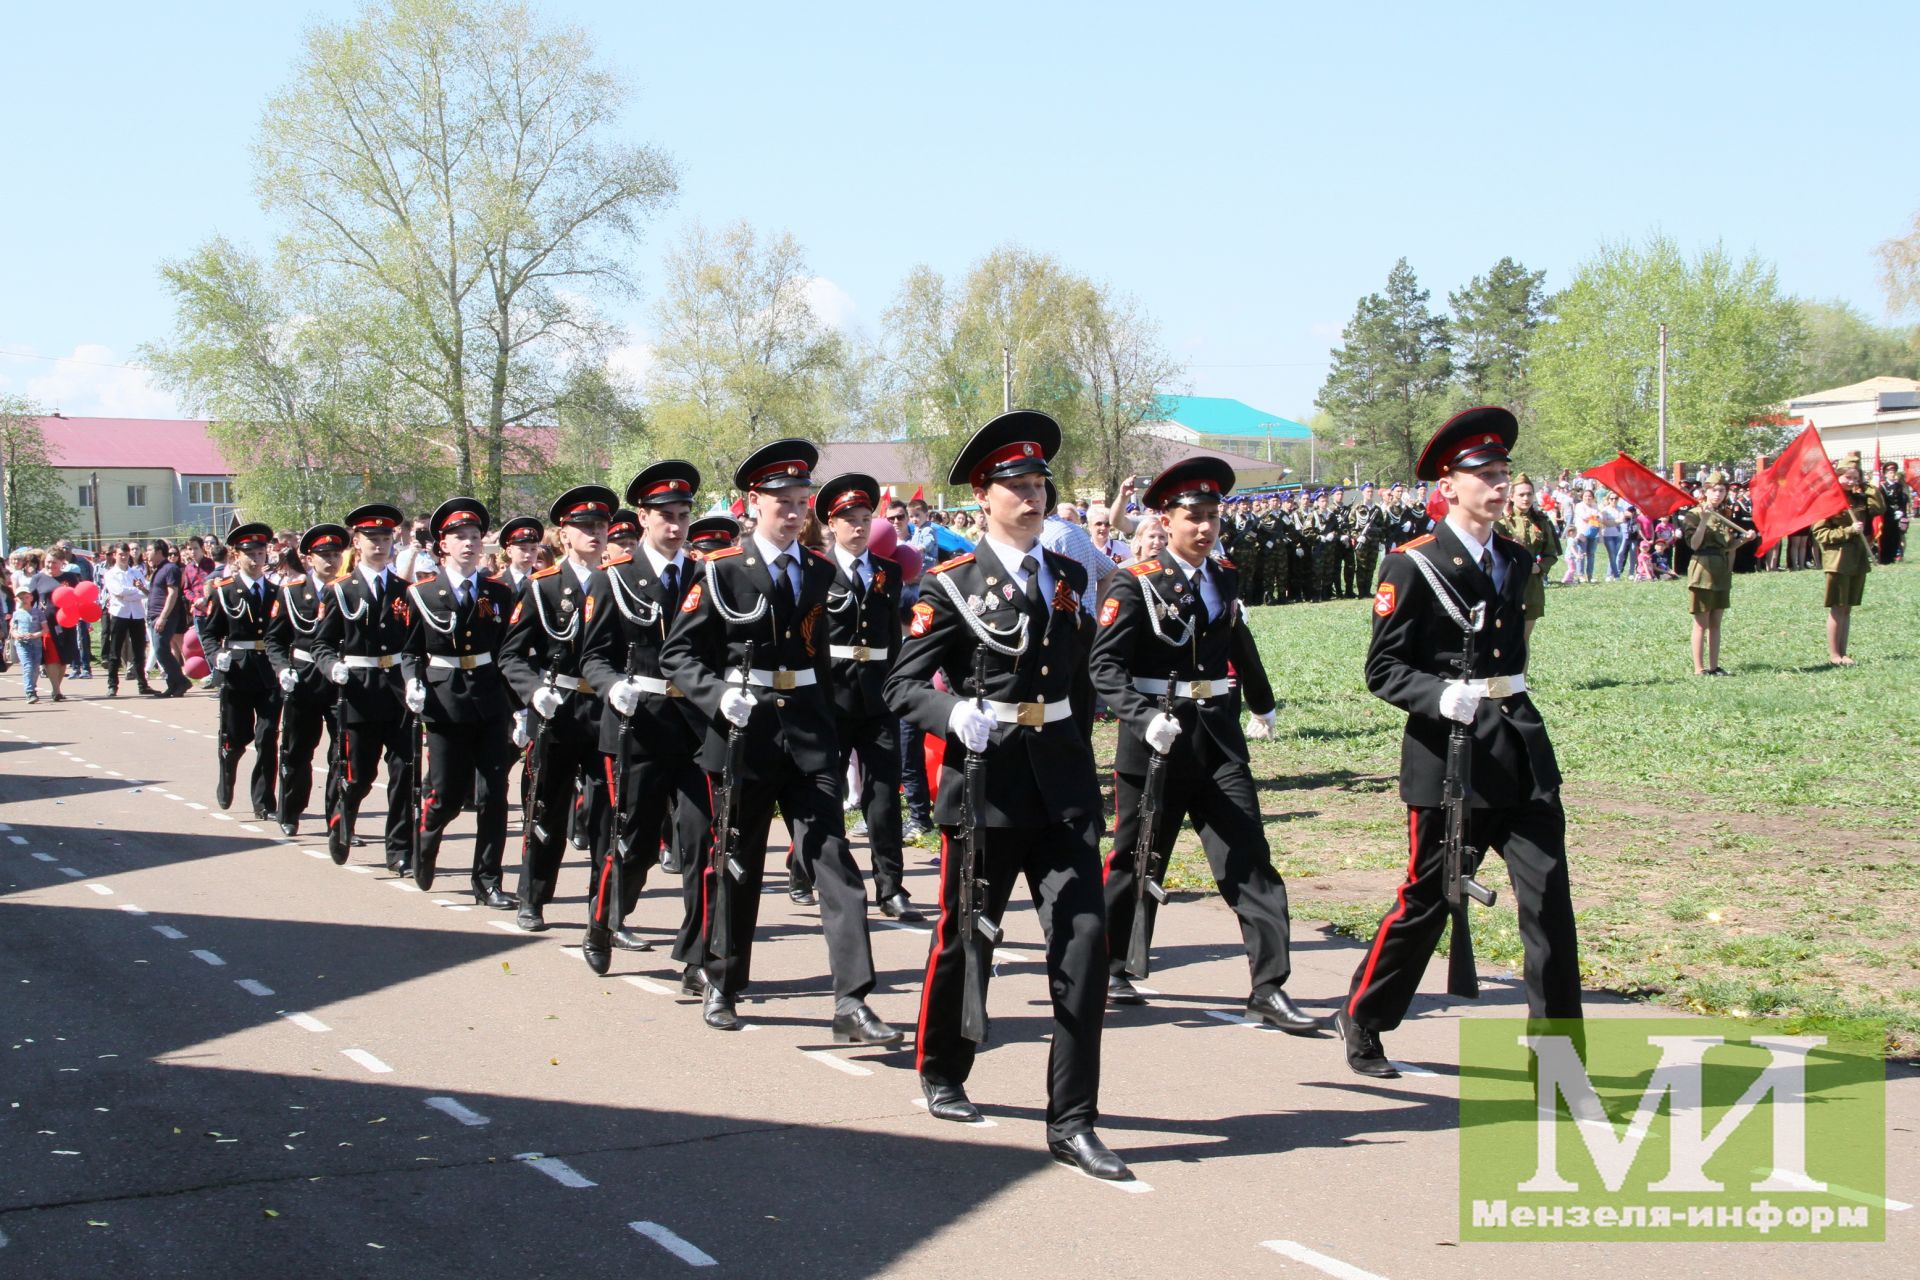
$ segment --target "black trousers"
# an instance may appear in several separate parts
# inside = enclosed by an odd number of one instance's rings
[[[716,986],[729,996],[737,996],[750,982],[752,950],[765,866],[768,833],[776,804],[790,830],[797,875],[816,887],[836,1001],[863,999],[875,986],[862,876],[852,857],[844,831],[838,776],[803,772],[787,757],[771,775],[742,778],[736,790],[740,800],[738,858],[746,877],[729,888],[732,956],[706,959],[707,974]],[[712,908],[711,882],[702,887],[708,909]],[[706,874],[715,875],[712,856],[707,857]]]
[[[384,756],[387,807],[384,837],[387,866],[397,871],[411,870],[412,758],[416,728],[414,719],[405,716],[394,719],[351,722],[346,725],[343,780],[329,826],[344,824],[346,837],[351,837],[361,804],[370,791]]]
[[[508,777],[515,755],[510,739],[511,717],[504,716],[476,722],[427,722],[424,792],[421,798],[420,857],[437,867],[439,849],[447,828],[472,799],[478,812],[471,875],[471,889],[480,894],[500,888],[509,806]]]
[[[612,816],[613,832],[609,850],[597,849],[590,924],[599,928],[617,928],[634,909],[648,875],[658,861],[663,838],[673,838],[682,852],[683,919],[678,934],[682,939],[699,928],[699,851],[710,825],[707,777],[691,754],[680,758],[648,757],[638,742],[629,742],[625,773],[618,786],[619,811]],[[603,756],[607,787],[612,788],[619,769],[615,756]],[[610,873],[617,862],[620,874],[620,901],[613,901]]]
[[[1258,812],[1257,797],[1248,765],[1220,758],[1210,771],[1170,773],[1155,836],[1156,866],[1163,869],[1184,819],[1191,816],[1222,897],[1238,918],[1248,956],[1253,996],[1261,996],[1281,987],[1290,975],[1288,900],[1284,881],[1271,865],[1269,848]],[[1117,828],[1105,875],[1105,914],[1108,945],[1108,973],[1122,973],[1138,899],[1134,852],[1138,840],[1144,775],[1116,774]],[[1149,895],[1144,901],[1149,942],[1159,906]]]
[[[103,620],[101,655],[109,691],[117,690],[123,658],[129,673],[141,688],[147,688],[145,667],[147,650],[145,620],[140,617],[123,618],[107,615]]]
[[[860,761],[861,791],[858,802],[865,819],[870,849],[876,904],[902,891],[904,864],[900,805],[902,780],[896,716],[884,715],[857,720],[838,720],[837,725],[841,751],[841,771],[843,778],[849,761],[856,757]]]
[[[277,688],[266,690],[237,690],[230,680],[223,682],[219,695],[219,766],[224,777],[233,778],[249,743],[255,754],[249,789],[254,811],[271,813],[276,810],[275,795],[278,725],[280,698]]]
[[[279,822],[297,823],[310,798],[313,775],[313,758],[323,733],[329,742],[323,797],[324,812],[333,813],[341,780],[341,751],[334,711],[335,693],[331,687],[316,688],[310,676],[297,685],[293,694],[284,695],[279,750]]]
[[[1048,1067],[1047,1135],[1050,1142],[1090,1130],[1097,1122],[1101,1037],[1105,1005],[1105,938],[1096,825],[1091,818],[1079,823],[1059,823],[1033,828],[988,828],[984,833],[983,851],[990,918],[1001,921],[1016,880],[1024,875],[1046,938],[1046,963],[1054,1020]],[[931,945],[917,1035],[917,1071],[935,1083],[963,1084],[970,1074],[978,1047],[960,1032],[966,967],[960,934],[959,885],[962,858],[955,828],[942,829],[941,910]]]
[[[569,842],[568,836],[577,794],[583,777],[590,821],[605,802],[606,775],[595,737],[573,737],[567,731],[553,731],[545,748],[544,760],[533,760],[531,742],[527,750],[529,820],[523,823],[522,859],[517,892],[521,903],[541,910],[552,900]],[[531,807],[539,807],[545,816],[540,830],[531,820]],[[529,712],[530,726],[538,737],[537,713]]]
[[[1476,855],[1496,846],[1504,858],[1512,886],[1524,947],[1524,976],[1531,1018],[1578,1018],[1582,1016],[1576,934],[1565,852],[1565,817],[1557,792],[1551,799],[1502,808],[1469,810],[1468,850]],[[1400,1025],[1448,920],[1442,873],[1443,809],[1409,808],[1409,861],[1405,878],[1353,980],[1346,1009],[1357,1025],[1384,1033]]]

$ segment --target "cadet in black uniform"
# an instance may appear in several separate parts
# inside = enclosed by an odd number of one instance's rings
[[[641,536],[640,516],[632,508],[617,508],[610,516],[605,542],[609,554],[631,555]]]
[[[267,652],[278,678],[284,700],[279,753],[279,827],[284,835],[293,836],[311,792],[314,753],[324,730],[329,743],[323,798],[326,813],[333,813],[342,771],[339,727],[335,712],[339,694],[316,664],[313,647],[326,587],[336,576],[351,535],[343,525],[322,522],[305,531],[298,546],[308,572],[282,582],[266,633]]]
[[[270,525],[247,522],[229,531],[229,546],[235,554],[232,576],[216,581],[207,592],[209,607],[196,623],[203,649],[222,678],[219,689],[219,728],[216,803],[222,811],[230,806],[240,759],[251,742],[256,756],[249,786],[254,817],[266,821],[274,815],[280,685],[266,653],[265,639],[276,592],[267,579],[264,557],[273,537]]]
[[[313,648],[316,664],[339,689],[344,733],[343,782],[328,821],[329,851],[336,865],[346,862],[360,806],[370,790],[383,754],[387,771],[385,837],[386,864],[398,876],[411,873],[412,757],[415,727],[405,708],[399,656],[411,629],[411,608],[404,584],[390,566],[396,530],[404,520],[398,507],[373,502],[354,509],[344,522],[353,535],[354,570],[325,587]]]
[[[902,1034],[879,1019],[864,1001],[875,984],[861,876],[848,848],[840,799],[840,758],[830,698],[824,685],[832,670],[825,613],[835,574],[831,563],[798,543],[819,451],[805,440],[784,439],[760,448],[735,470],[735,487],[748,492],[757,518],[754,533],[739,546],[707,555],[701,579],[686,596],[661,652],[661,671],[709,717],[701,762],[711,774],[725,771],[730,725],[747,731],[736,789],[739,843],[736,855],[746,876],[730,893],[732,954],[709,960],[703,1017],[709,1026],[726,1031],[737,1028],[736,1000],[748,984],[768,832],[776,802],[787,823],[799,864],[817,888],[835,995],[834,1038],[843,1041],[893,1045]]]
[[[592,889],[584,958],[597,973],[607,972],[613,948],[647,951],[651,945],[624,927],[661,848],[663,833],[671,830],[673,847],[687,853],[677,864],[683,878],[683,914],[675,949],[688,995],[704,995],[700,856],[711,821],[706,776],[697,759],[707,719],[661,672],[660,652],[674,618],[700,570],[683,546],[700,474],[690,462],[667,459],[643,469],[629,484],[625,498],[638,511],[643,536],[631,555],[614,555],[605,567],[607,601],[597,604],[583,636],[581,672],[605,702],[598,747],[608,761],[609,780],[617,778],[618,811],[613,816],[612,856],[604,858]],[[620,871],[618,899],[612,885],[614,867]]]
[[[1089,621],[1079,600],[1089,586],[1082,565],[1039,546],[1049,462],[1061,443],[1059,424],[1043,413],[1014,410],[984,425],[960,452],[949,483],[972,488],[985,516],[985,535],[974,552],[930,569],[886,693],[890,707],[926,732],[948,738],[934,818],[943,829],[941,913],[931,949],[919,1025],[917,1070],[933,1116],[966,1123],[980,1117],[964,1089],[978,1049],[961,1030],[965,969],[960,892],[964,770],[967,752],[983,753],[982,812],[974,816],[982,843],[977,877],[987,881],[985,911],[997,923],[1017,881],[1024,874],[1047,939],[1046,961],[1054,1015],[1048,1074],[1047,1139],[1054,1158],[1109,1181],[1131,1177],[1127,1167],[1096,1135],[1106,948],[1098,844],[1101,805],[1085,721],[1091,713],[1091,686],[1085,674]],[[957,683],[952,692],[932,686],[938,671]]]
[[[1417,538],[1389,555],[1373,607],[1374,629],[1365,669],[1372,693],[1408,713],[1401,753],[1400,794],[1409,808],[1409,860],[1405,881],[1354,976],[1349,999],[1336,1018],[1352,1070],[1384,1079],[1397,1076],[1378,1039],[1402,1020],[1449,918],[1442,877],[1443,789],[1450,724],[1471,725],[1472,751],[1468,854],[1475,859],[1493,846],[1504,856],[1513,888],[1525,950],[1524,973],[1531,1017],[1580,1018],[1581,992],[1557,762],[1541,717],[1526,694],[1524,596],[1533,556],[1495,528],[1508,502],[1509,455],[1519,424],[1505,408],[1480,407],[1456,415],[1431,438],[1419,460],[1419,478],[1437,481],[1451,508],[1432,534]],[[1476,639],[1476,667],[1463,679],[1456,665],[1477,603],[1486,606],[1484,624]]]
[[[496,576],[517,595],[521,588],[537,569],[537,551],[543,540],[544,527],[538,519],[530,516],[514,517],[500,527],[498,539],[507,561]]]
[[[738,541],[741,531],[740,522],[729,516],[717,515],[704,517],[691,523],[687,528],[686,543],[691,554],[703,555],[733,546]]]
[[[837,572],[825,613],[832,667],[831,691],[844,776],[849,758],[859,759],[862,794],[858,797],[870,845],[876,903],[885,915],[908,923],[923,920],[903,886],[904,864],[901,811],[901,760],[898,745],[898,717],[885,705],[884,686],[901,645],[900,607],[903,570],[897,561],[872,552],[867,545],[880,486],[872,476],[850,472],[827,481],[818,490],[815,509],[830,533],[829,556]]]
[[[1149,484],[1142,500],[1168,527],[1166,550],[1118,575],[1099,614],[1090,665],[1095,689],[1121,722],[1115,771],[1117,826],[1105,877],[1109,1001],[1120,1005],[1144,1002],[1123,971],[1139,895],[1135,859],[1145,778],[1151,752],[1168,757],[1166,786],[1153,841],[1157,868],[1163,868],[1184,817],[1191,814],[1223,898],[1240,921],[1252,973],[1248,1013],[1294,1034],[1319,1029],[1319,1020],[1299,1009],[1282,988],[1290,973],[1288,905],[1284,883],[1271,864],[1238,712],[1243,696],[1265,737],[1275,718],[1275,701],[1239,597],[1238,573],[1228,561],[1211,559],[1220,500],[1233,489],[1235,474],[1223,460],[1202,457],[1175,463]],[[1170,679],[1173,683],[1172,715],[1159,711]],[[1144,902],[1149,932],[1158,906],[1150,896]]]
[[[408,592],[415,620],[402,660],[407,707],[424,721],[426,736],[425,792],[419,799],[419,847],[412,874],[420,889],[431,889],[445,829],[467,804],[469,787],[478,813],[469,886],[479,904],[499,910],[513,909],[516,901],[501,890],[501,874],[509,807],[507,781],[514,755],[510,740],[514,702],[496,658],[515,599],[510,588],[480,571],[490,517],[484,505],[471,497],[455,497],[437,507],[428,524],[439,562],[437,570],[417,575]]]
[[[529,578],[515,603],[500,651],[501,669],[514,692],[529,709],[532,740],[526,762],[533,790],[532,807],[544,820],[524,823],[517,926],[532,933],[546,930],[543,908],[552,899],[564,855],[571,807],[582,786],[588,811],[595,819],[605,799],[605,770],[599,751],[602,702],[583,674],[581,662],[585,628],[607,604],[605,579],[599,575],[606,535],[618,497],[606,486],[586,485],[568,490],[551,504],[550,523],[560,529],[566,558]],[[606,823],[591,821],[596,835],[605,832]],[[595,867],[603,842],[594,842]]]

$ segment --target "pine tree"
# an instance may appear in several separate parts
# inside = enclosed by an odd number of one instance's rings
[[[1420,450],[1442,416],[1453,369],[1447,319],[1429,309],[1429,291],[1420,288],[1415,274],[1404,257],[1392,268],[1385,293],[1362,297],[1333,354],[1333,365],[1315,403],[1330,412],[1339,431],[1355,438],[1365,464],[1411,479]]]
[[[1534,335],[1545,318],[1544,272],[1530,272],[1510,257],[1503,257],[1484,275],[1475,277],[1465,288],[1449,295],[1457,374],[1461,388],[1474,404],[1501,404],[1520,412],[1526,404],[1528,363]]]

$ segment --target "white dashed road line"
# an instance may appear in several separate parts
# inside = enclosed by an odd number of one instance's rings
[[[1383,1277],[1317,1251],[1291,1240],[1270,1240],[1262,1242],[1263,1247],[1275,1253],[1314,1268],[1339,1280],[1384,1280]]]
[[[326,1033],[331,1031],[330,1027],[306,1012],[282,1010],[280,1015],[302,1029],[315,1033]],[[349,1056],[353,1056],[353,1051],[349,1051]]]
[[[635,1221],[628,1224],[633,1231],[649,1239],[690,1266],[701,1267],[717,1266],[717,1260],[661,1224],[649,1221]]]
[[[275,995],[274,990],[253,979],[241,979],[236,981],[236,985],[253,995],[262,997]]]
[[[115,892],[108,886],[96,883],[90,883],[85,886],[91,891],[102,896],[112,896]]]
[[[53,863],[59,861],[55,856],[39,851],[35,851],[30,856],[36,860],[48,863]],[[21,843],[25,843],[24,839]]]
[[[61,873],[71,878],[84,878],[85,873],[77,868],[67,867],[59,867]],[[49,857],[48,861],[53,861]]]
[[[846,1074],[857,1076],[872,1076],[872,1069],[844,1060],[829,1052],[818,1050],[800,1050],[805,1056]]]
[[[170,926],[164,925],[156,925],[151,928],[163,937],[172,940],[184,940],[188,935]]]
[[[144,909],[132,904],[120,904],[118,909],[131,915],[138,916],[144,916],[148,914]]]
[[[9,842],[18,845],[24,845],[29,843],[28,838],[18,835],[8,835]]]
[[[391,1073],[393,1069],[372,1054],[362,1049],[355,1048],[343,1050],[342,1054],[372,1072],[378,1074]]]
[[[1855,1190],[1827,1182],[1823,1187],[1826,1192],[1837,1197],[1872,1206],[1880,1206],[1891,1212],[1903,1212],[1911,1210],[1914,1206],[1909,1203]],[[1796,1172],[1765,1168],[1754,1168],[1752,1172],[1780,1182],[1788,1183],[1806,1191],[1817,1191],[1822,1189],[1822,1185]]]
[[[189,953],[210,966],[219,967],[224,967],[226,962],[213,951],[201,949],[196,949]]]
[[[627,983],[650,993],[658,995],[671,996],[677,994],[673,989],[649,979],[635,975],[622,975],[622,980]]]
[[[445,1096],[434,1096],[423,1099],[426,1106],[440,1111],[466,1126],[473,1127],[484,1126],[490,1123],[489,1118],[478,1114],[451,1097]]]
[[[513,1158],[528,1165],[565,1186],[577,1189],[591,1188],[598,1185],[561,1160],[545,1157],[539,1152],[517,1154]]]

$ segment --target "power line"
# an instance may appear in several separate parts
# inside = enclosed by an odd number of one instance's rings
[[[145,372],[150,370],[146,366],[134,364],[87,360],[69,356],[51,356],[34,353],[0,350],[0,357],[76,364],[93,367],[124,369]]]

